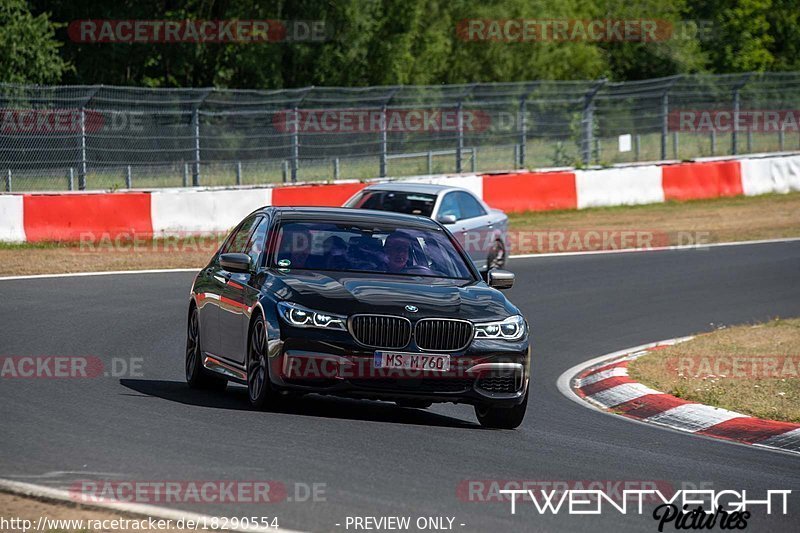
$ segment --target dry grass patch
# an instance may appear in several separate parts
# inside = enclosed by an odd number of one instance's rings
[[[652,388],[688,400],[724,408],[761,418],[791,422],[800,422],[800,318],[788,319],[777,319],[763,324],[739,326],[721,329],[709,334],[700,335],[692,340],[653,352],[632,362],[628,369],[631,377]]]

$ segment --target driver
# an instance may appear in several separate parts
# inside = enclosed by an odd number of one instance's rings
[[[404,270],[407,266],[410,254],[411,242],[409,236],[401,232],[395,231],[386,238],[383,249],[387,259],[387,271],[391,273],[398,273]]]

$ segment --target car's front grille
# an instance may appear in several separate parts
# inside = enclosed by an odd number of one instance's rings
[[[411,324],[409,320],[403,317],[383,315],[354,315],[351,319],[350,325],[352,334],[357,341],[364,345],[376,348],[397,349],[405,347],[410,342],[411,332]]]
[[[415,340],[420,349],[438,351],[456,351],[465,348],[470,342],[473,336],[473,326],[471,322],[462,320],[429,318],[418,321],[415,330]]]
[[[495,375],[489,374],[480,377],[476,385],[476,387],[488,392],[499,393],[515,393],[519,387],[517,375],[512,373],[508,373],[506,374]]]

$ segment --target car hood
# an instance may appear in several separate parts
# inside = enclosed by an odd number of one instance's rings
[[[492,320],[501,319],[520,312],[501,293],[481,282],[412,276],[308,271],[283,271],[275,270],[268,283],[270,291],[281,300],[290,301],[315,310],[344,315],[363,313],[392,314],[412,318],[435,317],[447,317],[474,320]],[[406,304],[417,307],[418,311],[414,313],[405,310]]]

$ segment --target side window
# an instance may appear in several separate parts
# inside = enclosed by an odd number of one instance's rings
[[[451,215],[455,215],[456,219],[459,220],[463,218],[461,210],[456,195],[459,193],[451,192],[446,194],[442,200],[439,210],[438,216]]]
[[[250,256],[252,265],[258,266],[258,262],[262,251],[264,250],[266,237],[269,225],[269,218],[265,217],[260,219],[260,220],[248,243],[246,253]]]
[[[256,224],[260,219],[260,217],[253,216],[245,220],[231,235],[220,250],[220,254],[227,253],[244,253],[250,235]]]
[[[458,199],[458,203],[460,207],[461,212],[464,219],[469,219],[486,215],[484,208],[480,204],[472,195],[464,192],[456,192],[451,194],[456,195]]]

